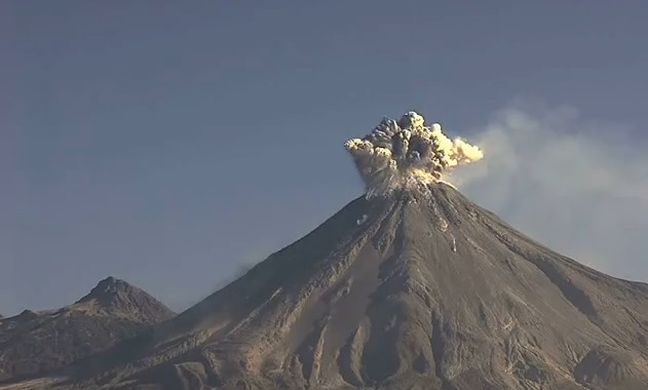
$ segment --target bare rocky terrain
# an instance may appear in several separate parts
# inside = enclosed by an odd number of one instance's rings
[[[24,311],[19,315],[7,318],[0,318],[0,381],[6,381],[11,378],[32,376],[49,372],[68,365],[78,360],[111,347],[120,341],[132,337],[149,326],[171,318],[174,314],[165,306],[143,291],[123,281],[109,277],[101,282],[88,294],[72,305],[57,310],[42,312]]]
[[[452,187],[442,184],[430,186],[428,193],[396,193],[389,197],[357,198],[307,236],[267,258],[237,280],[176,317],[129,342],[85,360],[55,378],[21,383],[19,388],[36,388],[46,382],[48,388],[163,389],[386,389],[470,390],[543,389],[637,390],[648,388],[648,285],[607,276],[548,249],[513,229],[493,214],[473,204]]]

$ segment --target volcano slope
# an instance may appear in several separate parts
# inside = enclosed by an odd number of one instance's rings
[[[255,266],[248,273],[136,342],[86,362],[60,387],[103,388],[378,389],[646,389],[648,385],[648,285],[612,278],[549,250],[513,229],[493,214],[473,204],[452,187],[439,183],[418,194],[403,192],[386,197],[357,198],[308,235]]]

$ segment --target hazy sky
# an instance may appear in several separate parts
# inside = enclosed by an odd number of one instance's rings
[[[648,1],[500,1],[478,2],[385,1],[267,2],[215,1],[54,1],[4,0],[0,6],[0,314],[61,306],[76,300],[107,274],[125,278],[179,310],[200,299],[252,263],[298,238],[363,191],[361,183],[342,145],[345,139],[367,133],[384,115],[397,116],[411,107],[440,122],[449,133],[482,142],[488,156],[483,165],[457,175],[466,193],[538,240],[614,275],[648,281],[648,128],[648,40]]]

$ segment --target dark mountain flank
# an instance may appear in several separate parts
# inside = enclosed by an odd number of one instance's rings
[[[46,383],[57,388],[156,389],[410,389],[468,390],[483,389],[648,389],[648,285],[610,277],[549,250],[516,231],[493,214],[473,204],[450,186],[439,183],[417,192],[395,192],[386,197],[357,198],[308,235],[259,263],[242,277],[176,317],[134,340],[83,362],[63,378],[52,378],[18,385],[28,389]]]
[[[26,310],[17,316],[0,319],[0,381],[15,377],[33,376],[60,368],[80,359],[109,348],[119,341],[132,337],[149,326],[171,318],[173,314],[168,308],[143,291],[123,281],[110,277],[101,281],[90,293],[74,304],[54,311],[36,312]]]

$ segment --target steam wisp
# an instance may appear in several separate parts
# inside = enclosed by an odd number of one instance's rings
[[[412,111],[407,113],[398,121],[387,118],[383,119],[371,133],[361,139],[357,138],[347,140],[344,147],[350,152],[367,187],[367,196],[384,195],[397,190],[419,190],[442,180],[443,173],[453,167],[470,163],[483,159],[483,153],[479,148],[468,143],[460,138],[451,139],[444,134],[439,123],[434,123],[428,127],[422,115]]]

